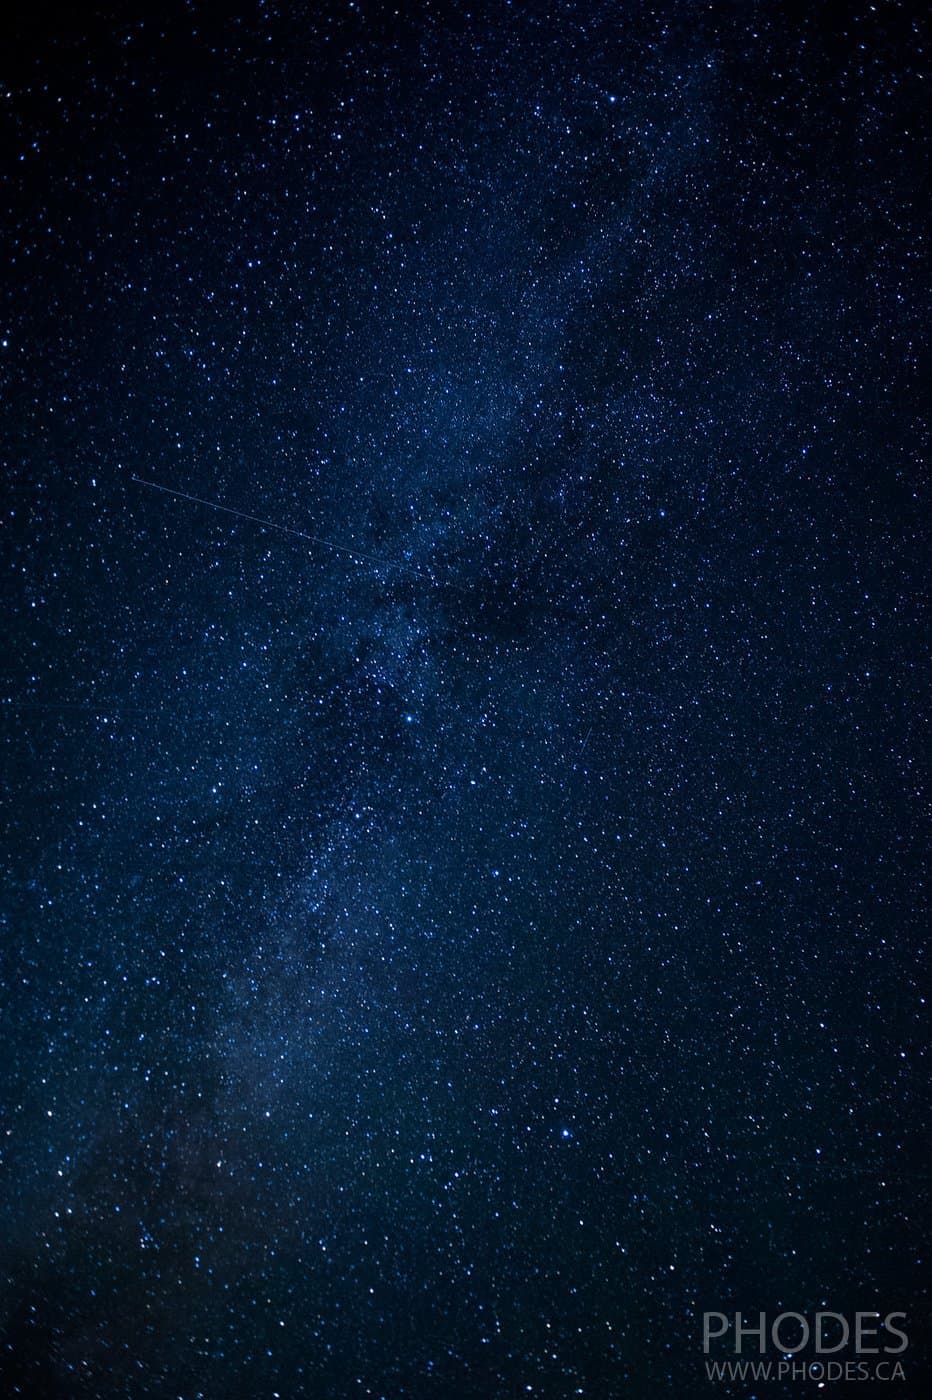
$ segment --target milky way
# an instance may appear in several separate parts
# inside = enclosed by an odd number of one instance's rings
[[[703,1371],[703,1312],[903,1310],[909,1319],[908,1379],[919,1385],[928,1196],[922,919],[922,519],[919,7],[875,4],[200,5],[22,6],[3,43],[5,270],[0,316],[7,639],[0,674],[0,734],[5,782],[2,1379],[9,1396],[449,1400],[727,1394]]]

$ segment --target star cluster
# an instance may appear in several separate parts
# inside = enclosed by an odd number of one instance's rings
[[[922,960],[922,682],[920,40],[917,9],[887,0],[871,4],[199,4],[172,0],[151,13],[131,4],[18,14],[1,99],[9,257],[0,310],[7,639],[0,697],[5,803],[2,1377],[9,1396],[440,1400],[713,1395],[701,1369],[703,1310],[922,1309],[928,1179],[922,1138],[928,1033]]]

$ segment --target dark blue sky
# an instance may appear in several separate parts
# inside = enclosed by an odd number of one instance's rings
[[[0,687],[5,814],[2,1375],[10,1396],[468,1400],[704,1396],[703,1311],[903,1309],[911,1320],[910,1380],[919,1385],[928,1198],[921,892],[923,627],[921,178],[918,7],[879,4],[197,5],[57,11],[33,4],[7,20],[2,108],[6,270],[0,306],[7,638]]]

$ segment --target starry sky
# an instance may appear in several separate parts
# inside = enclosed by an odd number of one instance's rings
[[[0,320],[5,642],[0,672],[4,833],[1,1383],[8,1396],[453,1400],[722,1394],[702,1374],[703,1310],[902,1308],[912,1322],[911,1378],[920,1376],[929,1200],[922,918],[922,395],[921,7],[898,3],[471,3],[166,4],[20,5],[4,21],[2,202],[6,232]]]

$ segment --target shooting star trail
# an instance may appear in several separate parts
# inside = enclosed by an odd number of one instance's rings
[[[382,568],[396,567],[425,579],[435,586],[441,586],[432,576],[415,566],[370,555],[320,537],[246,513],[218,502],[199,497],[132,474],[133,481],[174,497],[201,505],[253,523],[265,528],[279,531],[353,558],[358,562],[369,563]]]

